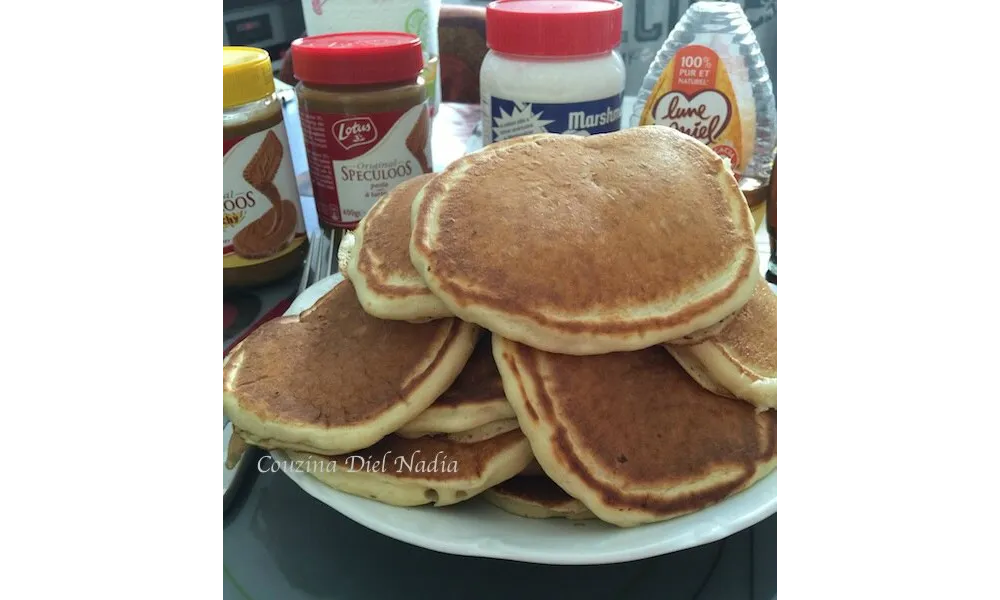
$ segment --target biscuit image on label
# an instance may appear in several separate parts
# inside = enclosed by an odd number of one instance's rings
[[[272,183],[278,171],[283,155],[283,149],[280,141],[273,131],[269,131],[256,152],[244,168],[243,177],[249,184],[263,192],[265,186]],[[268,196],[272,203],[277,204],[269,194]]]
[[[281,250],[292,238],[296,228],[298,215],[294,202],[287,200],[281,200],[259,218],[248,225],[233,237],[233,247],[236,253],[246,258],[263,258],[274,254]]]
[[[269,182],[256,186],[261,192],[270,202],[272,206],[278,206],[282,201],[280,194],[276,186],[273,182]]]
[[[423,173],[429,173],[433,170],[426,152],[430,129],[428,114],[426,110],[423,110],[419,118],[408,136],[406,140],[406,147],[414,156],[420,165]]]

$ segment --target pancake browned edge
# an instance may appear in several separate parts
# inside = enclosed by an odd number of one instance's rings
[[[736,313],[729,315],[717,323],[704,329],[699,330],[681,338],[673,340],[670,343],[674,345],[688,345],[701,343],[721,333],[735,317]]]
[[[521,431],[511,431],[478,443],[466,444],[436,437],[405,439],[392,434],[370,448],[348,455],[330,457],[292,451],[288,452],[290,459],[304,461],[299,465],[291,465],[307,471],[326,485],[351,494],[398,506],[416,506],[431,503],[437,506],[445,506],[466,500],[514,476],[532,460],[530,446]]]
[[[224,361],[224,411],[247,442],[265,448],[296,449],[334,455],[368,447],[421,413],[452,384],[471,354],[480,331],[473,325],[451,318],[420,324],[383,320],[370,316],[360,307],[351,281],[343,280],[300,315],[284,317],[266,323],[244,339]]]
[[[624,527],[669,519],[704,508],[752,485],[776,467],[776,411],[757,413],[749,403],[714,395],[695,383],[665,350],[659,346],[638,351],[583,357],[547,353],[494,336],[494,350],[508,397],[539,464],[553,481],[584,504],[602,520]]]
[[[443,437],[449,440],[461,443],[476,443],[519,429],[519,424],[516,418],[512,418],[491,422],[466,431],[444,434],[435,437]]]
[[[566,354],[585,355],[638,349],[677,339],[713,326],[743,306],[760,277],[751,214],[737,183],[719,156],[697,140],[666,127],[649,126],[589,137],[540,135],[525,143],[488,148],[457,160],[421,189],[413,203],[410,259],[434,294],[457,316],[532,347]]]
[[[750,300],[736,315],[729,325],[717,335],[699,344],[682,346],[670,345],[665,346],[691,376],[709,390],[722,395],[742,399],[762,409],[776,408],[777,400],[777,303],[776,296],[765,282],[761,281]]]
[[[403,182],[381,197],[361,221],[355,231],[353,246],[348,257],[346,275],[354,284],[362,307],[371,315],[384,319],[419,321],[453,316],[451,312],[428,288],[410,261],[409,250],[411,207],[414,196],[434,175],[426,173]]]
[[[506,512],[529,518],[554,518],[559,517],[575,520],[596,518],[594,514],[582,503],[567,494],[546,476],[530,476],[518,475],[485,491],[482,498]]]
[[[482,332],[472,355],[454,383],[425,411],[397,431],[397,435],[410,438],[442,433],[464,432],[495,421],[514,418],[514,413],[504,394],[503,385],[492,354],[491,338],[489,332]]]

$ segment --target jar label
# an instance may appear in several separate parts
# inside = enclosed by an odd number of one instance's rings
[[[224,231],[223,268],[238,267],[262,263],[291,252],[302,244],[306,236],[297,184],[290,156],[286,131],[283,122],[269,128],[246,136],[224,139],[223,177],[224,183],[223,202],[224,210],[223,227]]]
[[[400,183],[418,175],[432,171],[430,144],[430,124],[426,103],[408,109],[359,115],[312,112],[300,104],[300,114],[306,151],[319,220],[328,226],[352,228],[363,218],[379,198]]]
[[[550,133],[577,135],[587,135],[619,131],[621,124],[621,113],[622,93],[602,99],[584,102],[562,103],[546,103],[512,100],[494,96],[483,96],[483,113],[490,116],[483,125],[484,146],[494,142],[529,134]]]
[[[679,49],[667,65],[645,104],[639,124],[668,126],[688,134],[709,146],[719,155],[729,160],[733,173],[739,178],[750,159],[752,147],[752,123],[741,123],[741,114],[730,78],[717,53],[705,46],[690,45]],[[750,136],[743,135],[745,126],[751,126]]]

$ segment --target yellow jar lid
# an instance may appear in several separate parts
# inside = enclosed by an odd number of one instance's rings
[[[227,47],[223,46],[223,100],[225,109],[260,100],[274,93],[275,89],[270,58],[267,52],[259,48],[245,47]]]

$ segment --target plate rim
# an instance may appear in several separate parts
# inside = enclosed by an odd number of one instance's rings
[[[345,496],[363,506],[377,501],[348,494],[327,486],[307,473],[289,469],[290,459],[282,450],[271,450],[270,455],[281,471],[310,496],[365,528],[385,536],[417,547],[453,555],[508,560],[535,564],[556,565],[596,565],[624,563],[668,554],[715,542],[755,525],[777,513],[777,468],[749,488],[710,507],[670,520],[638,526],[645,529],[666,526],[715,507],[722,507],[757,486],[774,486],[775,494],[753,510],[722,522],[717,519],[710,525],[706,522],[699,528],[685,532],[680,539],[640,545],[622,549],[593,552],[580,551],[581,542],[575,542],[568,551],[533,550],[498,540],[486,547],[467,542],[454,542],[438,537],[432,537],[382,521],[365,511],[336,502],[336,498]],[[437,510],[430,506],[398,507],[382,504],[389,509],[403,511],[419,510],[428,512]],[[528,519],[507,513],[496,507],[487,506],[505,518],[516,519]],[[634,528],[618,528],[609,524],[607,531],[612,534]],[[482,498],[473,497],[465,502],[484,502]],[[440,512],[442,518],[452,518],[448,513]]]
[[[432,537],[379,520],[364,510],[337,502],[337,498],[346,497],[351,501],[359,501],[361,507],[377,501],[348,494],[327,486],[311,475],[289,468],[290,461],[286,453],[280,450],[272,450],[268,453],[285,475],[310,496],[365,528],[390,538],[421,548],[453,555],[508,560],[536,564],[559,565],[592,565],[624,563],[672,553],[715,542],[753,526],[777,513],[777,468],[748,488],[713,505],[677,518],[638,526],[644,529],[675,526],[678,521],[713,509],[719,510],[735,502],[743,495],[761,486],[772,487],[774,491],[766,501],[743,513],[729,515],[723,520],[707,521],[677,537],[622,549],[589,552],[579,550],[581,542],[577,542],[567,551],[533,550],[498,539],[487,547],[467,542],[454,542],[438,537]],[[298,314],[345,278],[339,271],[312,284],[297,297],[286,311],[286,315]],[[430,507],[397,507],[380,503],[380,507],[401,511],[420,510],[435,510]],[[495,507],[488,507],[512,519],[527,519],[501,511]],[[618,528],[608,524],[609,533],[632,530],[635,528]],[[474,497],[465,502],[484,502],[483,498]],[[441,512],[443,518],[454,518],[447,513]]]

